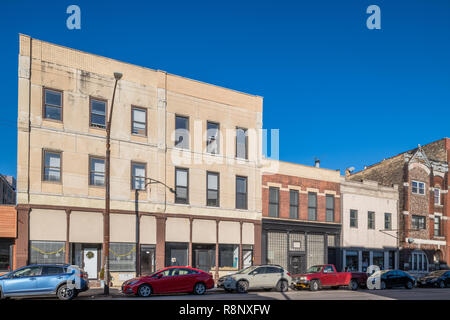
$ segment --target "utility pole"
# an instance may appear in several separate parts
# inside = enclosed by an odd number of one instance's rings
[[[170,192],[175,194],[175,190],[164,183],[155,179],[149,178],[144,178],[145,183],[143,189],[138,189],[134,184],[135,190],[135,204],[136,226],[136,270],[137,276],[140,276],[141,274],[140,262],[141,258],[140,253],[140,224],[139,207],[138,203],[139,199],[139,191],[142,190],[146,190],[147,186],[151,184],[160,184],[167,188]]]
[[[114,75],[115,81],[111,105],[111,109],[110,113],[109,118],[106,124],[106,143],[105,176],[105,185],[106,189],[105,200],[105,210],[103,220],[104,227],[103,234],[103,255],[104,285],[104,294],[109,295],[110,274],[109,271],[109,253],[110,231],[110,143],[111,123],[113,112],[114,102],[117,84],[122,77],[122,73],[115,72]]]

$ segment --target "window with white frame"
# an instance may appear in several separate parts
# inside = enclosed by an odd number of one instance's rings
[[[440,193],[441,193],[439,188],[435,188],[434,191],[434,204],[440,205],[441,203],[440,197]]]
[[[417,181],[412,181],[412,192],[413,194],[417,194],[424,195],[425,193],[425,183]]]

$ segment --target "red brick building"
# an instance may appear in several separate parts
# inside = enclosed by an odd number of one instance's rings
[[[377,181],[385,185],[399,184],[399,228],[398,232],[400,251],[400,268],[418,274],[424,273],[444,267],[449,264],[450,256],[450,240],[448,235],[450,223],[450,208],[448,202],[448,188],[450,180],[448,173],[450,158],[450,139],[444,138],[421,147],[420,145],[416,148],[384,160],[359,172],[349,175],[348,179],[355,180],[368,179]]]
[[[341,227],[340,196],[340,175],[339,171],[324,169],[314,167],[272,160],[270,168],[263,169],[262,184],[262,263],[268,263],[279,264],[294,274],[302,273],[309,267],[316,264],[330,263],[339,264],[337,253],[337,248],[340,242]]]

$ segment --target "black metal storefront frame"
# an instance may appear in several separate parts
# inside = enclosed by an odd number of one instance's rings
[[[339,271],[342,266],[339,257],[341,255],[341,251],[339,247],[340,243],[339,241],[341,233],[341,225],[337,224],[326,224],[310,222],[273,219],[262,219],[262,263],[267,263],[268,257],[267,258],[268,248],[268,232],[277,232],[286,233],[286,245],[287,249],[286,256],[286,267],[287,265],[289,270],[292,256],[304,256],[307,260],[308,246],[308,235],[316,234],[324,235],[324,261],[328,262],[328,236],[331,235],[335,236],[336,263],[336,267]],[[290,233],[303,233],[305,236],[304,250],[300,251],[290,251]]]

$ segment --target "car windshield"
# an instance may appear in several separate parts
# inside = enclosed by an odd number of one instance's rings
[[[256,268],[255,266],[252,266],[245,268],[237,272],[236,274],[246,274],[250,272]]]
[[[309,269],[307,269],[306,273],[317,273],[321,272],[321,271],[323,267],[324,266],[314,266],[310,267]]]

